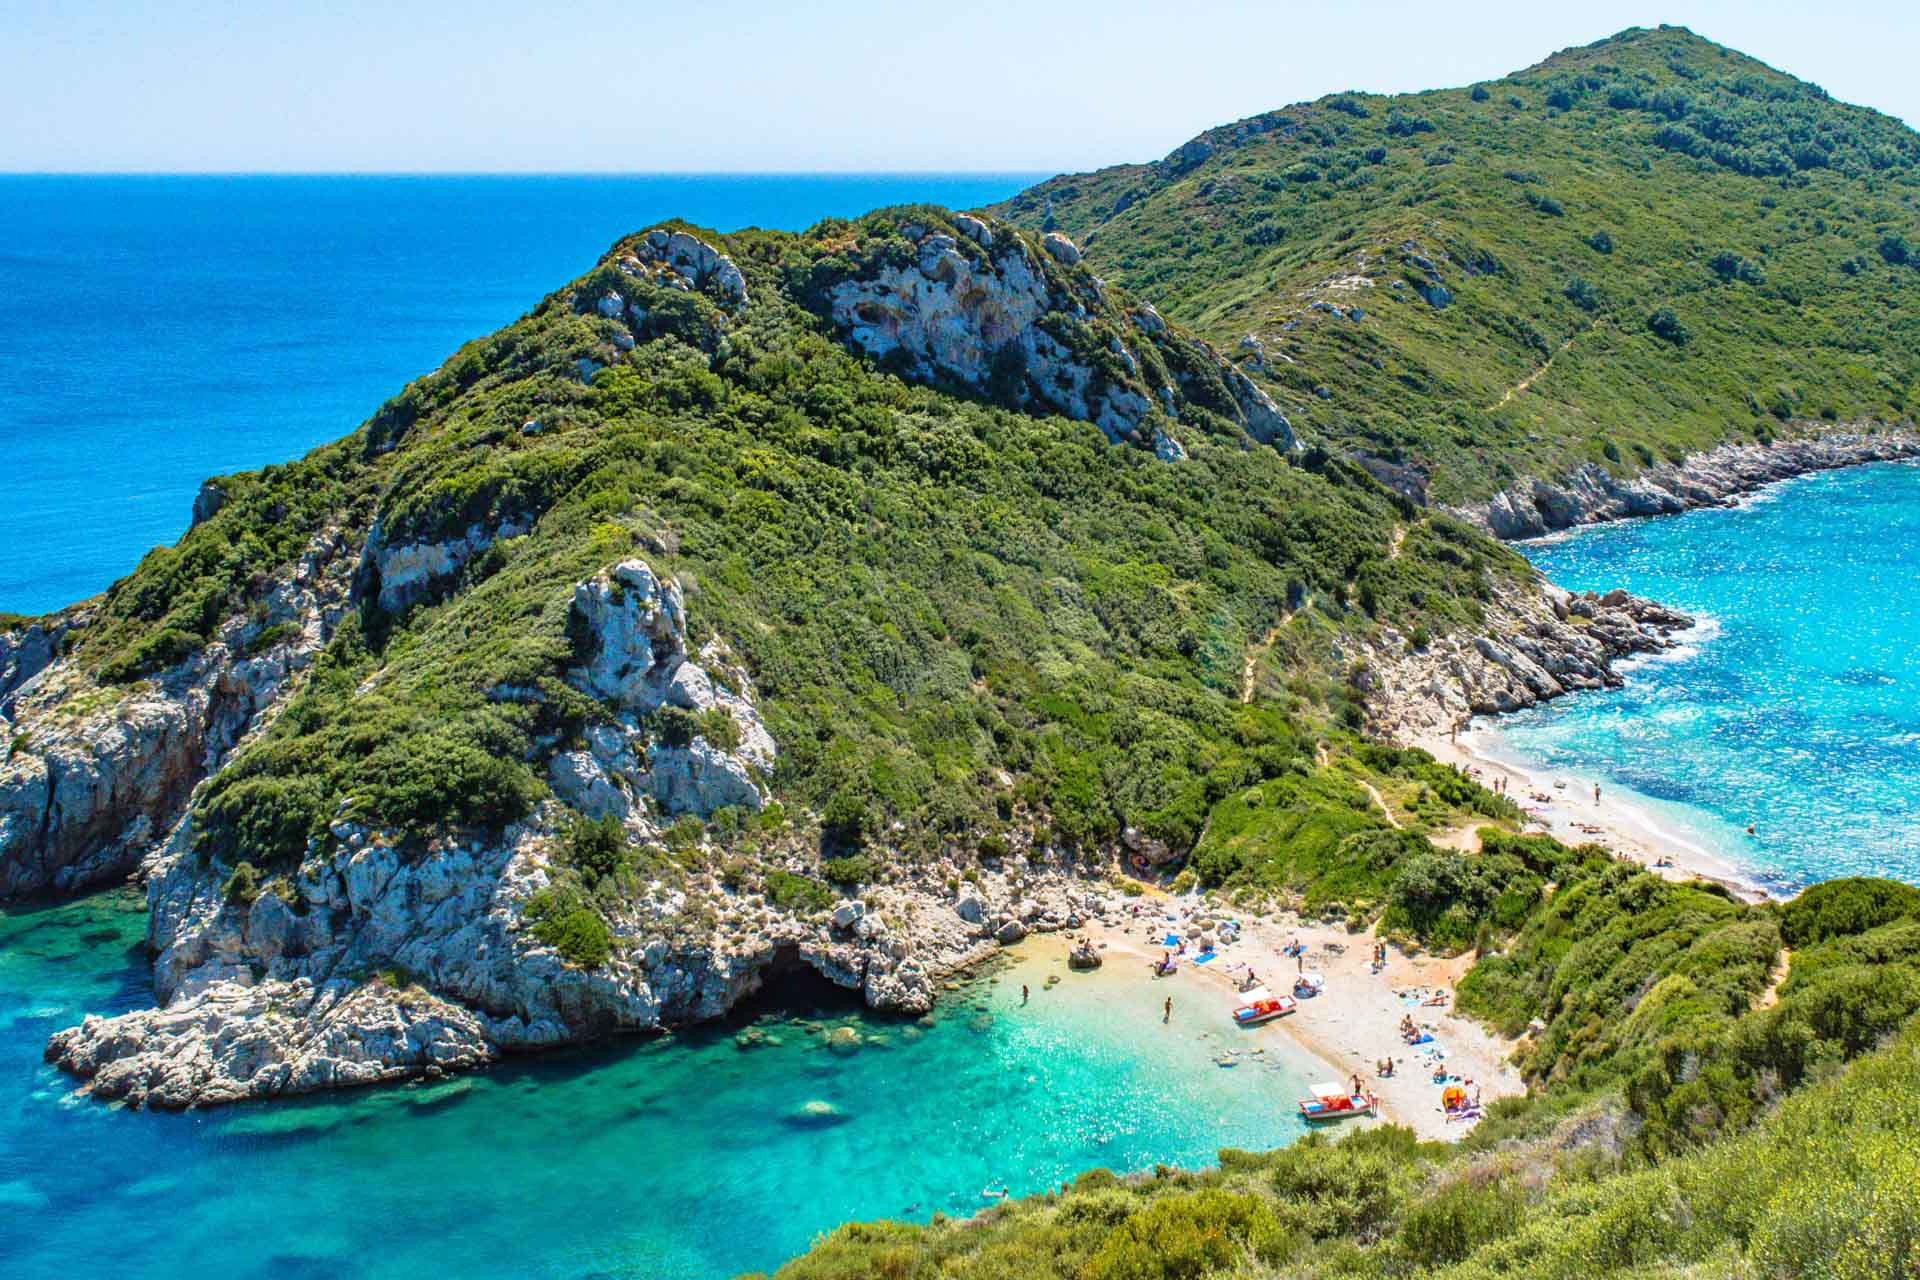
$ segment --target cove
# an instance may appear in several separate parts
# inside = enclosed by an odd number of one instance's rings
[[[499,1070],[445,1082],[186,1114],[132,1112],[70,1097],[71,1082],[39,1060],[47,1034],[88,1012],[111,1013],[150,1002],[142,898],[124,889],[65,904],[9,907],[0,922],[0,1255],[21,1280],[116,1272],[166,1280],[216,1272],[224,1277],[715,1277],[774,1267],[844,1220],[969,1215],[990,1204],[981,1191],[1040,1192],[1095,1166],[1124,1171],[1215,1163],[1218,1148],[1283,1146],[1302,1132],[1290,1109],[1313,1069],[1276,1034],[1260,1039],[1268,1053],[1227,1071],[1213,1064],[1223,1044],[1249,1044],[1233,1027],[1162,1027],[1161,988],[1117,969],[1070,975],[1053,941],[1022,947],[1011,962],[944,995],[929,1026],[869,1018],[812,984],[788,988],[753,1020],[516,1060]],[[853,1028],[863,1047],[842,1056],[823,1043],[833,1028]],[[736,1047],[743,1030],[765,1037],[761,1048]]]
[[[1876,875],[1920,882],[1920,608],[1920,466],[1893,462],[1823,473],[1775,485],[1736,506],[1590,528],[1520,548],[1555,583],[1571,590],[1625,588],[1702,617],[1698,639],[1675,654],[1630,668],[1624,689],[1572,696],[1497,721],[1495,751],[1521,764],[1603,780],[1642,799],[1663,824],[1726,859],[1778,895],[1838,875]]]

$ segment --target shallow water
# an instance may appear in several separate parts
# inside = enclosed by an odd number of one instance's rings
[[[0,916],[0,1270],[10,1277],[70,1277],[116,1270],[145,1277],[249,1276],[710,1277],[775,1266],[845,1219],[969,1214],[987,1205],[982,1190],[1041,1191],[1088,1169],[1211,1164],[1222,1145],[1265,1149],[1293,1140],[1302,1129],[1290,1112],[1312,1069],[1273,1029],[1243,1033],[1223,1024],[1197,1037],[1186,1024],[1206,1002],[1183,980],[1129,982],[1116,963],[1093,975],[1070,974],[1050,943],[945,999],[931,1027],[865,1017],[842,1004],[804,1011],[820,1029],[849,1026],[877,1042],[840,1057],[789,1013],[769,1013],[752,1024],[780,1042],[744,1052],[733,1038],[746,1024],[527,1059],[465,1080],[183,1115],[138,1113],[69,1098],[69,1081],[39,1061],[46,1035],[87,1012],[114,1012],[150,1001],[138,898],[125,892]],[[1231,1070],[1213,1064],[1221,1048],[1262,1046]],[[1161,1025],[1161,999],[1175,996],[1177,1028]],[[808,1119],[808,1102],[825,1103],[838,1114]]]
[[[1554,581],[1571,590],[1625,588],[1702,616],[1710,623],[1678,656],[1633,665],[1622,690],[1576,695],[1499,721],[1495,750],[1527,764],[1605,780],[1648,799],[1656,817],[1779,892],[1840,875],[1873,874],[1920,882],[1920,466],[1882,463],[1806,477],[1773,487],[1740,506],[1598,527],[1521,548]]]

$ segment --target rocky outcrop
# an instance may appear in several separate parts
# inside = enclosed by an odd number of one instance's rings
[[[376,522],[368,538],[360,568],[362,593],[373,597],[383,611],[397,614],[414,604],[431,599],[446,589],[472,558],[502,540],[527,533],[527,522],[504,516],[492,525],[474,523],[458,536],[433,540],[409,540],[391,545],[382,522]]]
[[[1875,432],[1840,430],[1779,440],[1772,444],[1727,444],[1692,456],[1679,463],[1661,463],[1623,480],[1597,464],[1585,464],[1554,483],[1530,477],[1480,503],[1455,512],[1496,536],[1507,539],[1534,537],[1576,526],[1638,516],[1669,514],[1700,507],[1723,505],[1767,485],[1803,474],[1864,463],[1920,457],[1920,433],[1906,429]]]
[[[1261,443],[1294,448],[1291,425],[1276,401],[1208,346],[1172,330],[1153,308],[1134,305],[1087,272],[1072,241],[1051,232],[1039,253],[1014,229],[962,214],[947,228],[914,221],[897,229],[913,249],[906,261],[889,255],[826,290],[826,311],[833,325],[850,345],[914,380],[952,386],[1032,412],[1055,413],[1096,424],[1112,440],[1151,448],[1167,462],[1184,459],[1196,433],[1189,424],[1198,410],[1215,416]]]
[[[352,560],[342,532],[332,529],[315,538],[299,561],[248,612],[229,619],[212,642],[169,671],[133,686],[99,686],[67,658],[54,658],[4,697],[10,748],[0,768],[0,898],[44,890],[73,891],[125,876],[174,828],[195,784],[222,765],[239,741],[266,721],[348,608]]]
[[[158,1008],[87,1020],[50,1038],[46,1055],[98,1096],[154,1106],[206,1105],[468,1069],[518,1051],[719,1016],[756,991],[770,972],[803,964],[880,1008],[916,1015],[931,1009],[939,980],[1028,931],[1065,928],[1120,907],[1064,871],[1017,853],[967,891],[976,911],[962,913],[944,886],[960,869],[944,862],[813,915],[780,913],[758,892],[698,875],[673,888],[658,882],[613,911],[614,955],[597,969],[576,968],[532,935],[524,918],[528,903],[553,882],[557,808],[490,839],[442,840],[410,852],[380,833],[342,821],[312,845],[302,865],[249,902],[230,900],[182,827],[153,860],[149,888]]]
[[[72,636],[91,621],[92,611],[88,606],[80,605],[44,617],[21,623],[12,629],[0,632],[0,723],[13,718],[13,694],[48,667],[64,652]]]
[[[716,637],[693,659],[687,652],[685,604],[677,582],[660,579],[644,560],[631,559],[576,587],[569,626],[580,661],[569,677],[576,686],[610,706],[610,721],[588,728],[588,749],[557,756],[548,773],[558,795],[585,814],[644,822],[647,799],[658,813],[707,815],[726,805],[759,811],[766,797],[760,780],[774,765],[778,749],[757,712],[748,675]]]
[[[1365,664],[1361,679],[1377,726],[1389,736],[1405,741],[1448,731],[1471,716],[1514,711],[1573,691],[1617,687],[1622,681],[1615,664],[1624,658],[1669,650],[1696,622],[1691,617],[1620,590],[1572,595],[1539,579],[1499,586],[1487,610],[1487,625],[1438,638],[1426,648],[1409,652],[1405,638],[1389,628]]]
[[[617,264],[624,273],[680,290],[705,291],[728,306],[741,306],[750,301],[745,276],[731,259],[715,247],[686,232],[655,228],[641,235]],[[607,295],[595,303],[601,315],[617,319],[628,306],[618,295]],[[644,312],[632,316],[637,322],[645,320]]]

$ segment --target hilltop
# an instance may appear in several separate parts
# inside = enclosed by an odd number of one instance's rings
[[[1305,436],[1362,460],[1385,482],[1434,502],[1479,511],[1504,490],[1530,512],[1535,479],[1557,486],[1583,470],[1630,481],[1722,444],[1765,444],[1843,426],[1890,429],[1911,419],[1920,367],[1920,134],[1680,28],[1629,31],[1480,85],[1395,96],[1343,92],[1206,131],[1158,161],[1051,179],[997,209],[1027,227],[1056,227],[1073,236],[1104,276],[1146,295],[1222,349],[1274,396]],[[1566,513],[1543,494],[1545,527],[1573,522],[1587,500],[1576,484]]]

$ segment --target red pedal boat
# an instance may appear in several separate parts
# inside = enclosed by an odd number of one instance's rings
[[[1378,1110],[1378,1098],[1371,1093],[1350,1093],[1345,1086],[1335,1081],[1315,1086],[1315,1096],[1298,1103],[1303,1121],[1312,1122],[1339,1119],[1360,1115],[1376,1115]]]
[[[1233,1010],[1234,1021],[1241,1026],[1254,1026],[1291,1013],[1297,1008],[1297,1000],[1288,996],[1275,997],[1263,987],[1246,993],[1247,1003]]]

